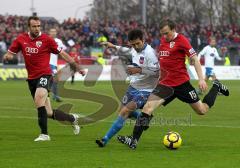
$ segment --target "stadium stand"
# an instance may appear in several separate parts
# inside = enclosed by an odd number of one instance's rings
[[[69,18],[62,23],[60,23],[55,19],[51,17],[41,17],[43,32],[48,32],[49,28],[55,27],[59,33],[58,36],[68,47],[67,51],[70,51],[72,47],[76,47],[80,57],[84,56],[84,60],[89,58],[88,64],[92,60],[91,55],[92,48],[99,48],[99,41],[108,39],[107,40],[115,44],[123,45],[127,43],[127,33],[130,29],[138,27],[145,30],[146,41],[156,49],[159,44],[159,33],[157,23],[156,25],[144,26],[135,21],[103,21],[105,20],[98,21],[86,19],[82,20],[73,19]],[[194,48],[198,51],[206,45],[210,36],[216,36],[218,42],[217,45],[221,56],[229,56],[232,65],[240,63],[240,27],[233,25],[218,26],[211,28],[210,26],[206,25],[191,24],[179,23],[177,28],[179,33],[180,32],[187,36]],[[27,30],[26,23],[28,17],[13,15],[15,16],[9,15],[8,16],[0,15],[0,59],[2,62],[2,55],[6,52],[6,48],[10,45],[13,39],[20,33]],[[23,62],[23,60],[18,55],[18,62]]]

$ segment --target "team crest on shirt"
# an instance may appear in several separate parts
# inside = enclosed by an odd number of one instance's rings
[[[173,48],[175,44],[175,42],[170,42],[170,48]]]
[[[38,48],[41,47],[42,43],[41,41],[36,41],[36,45]]]
[[[145,63],[144,62],[144,57],[140,57],[139,62],[141,64]]]
[[[214,57],[214,53],[211,53],[210,56],[213,57]]]

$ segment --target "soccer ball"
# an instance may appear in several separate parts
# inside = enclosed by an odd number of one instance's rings
[[[176,149],[180,147],[182,143],[182,139],[180,135],[178,134],[180,133],[174,132],[169,132],[164,136],[163,143],[168,149]]]

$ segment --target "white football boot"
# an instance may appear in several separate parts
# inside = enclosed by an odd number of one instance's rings
[[[76,136],[77,135],[80,133],[80,126],[78,125],[78,121],[79,115],[77,114],[72,114],[75,120],[74,121],[73,123],[72,121],[73,132]]]
[[[51,139],[49,135],[44,134],[40,134],[34,141],[36,142],[41,141],[50,141]]]

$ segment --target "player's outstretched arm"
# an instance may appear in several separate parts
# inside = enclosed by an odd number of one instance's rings
[[[3,57],[3,60],[12,60],[13,58],[13,56],[14,54],[8,51],[7,52]]]
[[[101,42],[100,44],[107,47],[108,48],[112,48],[117,49],[116,46],[117,45],[115,45],[110,42]]]
[[[104,42],[100,43],[101,45],[106,47],[108,48],[112,48],[116,50],[120,60],[123,60],[121,61],[125,64],[130,64],[132,61],[132,55],[131,50],[132,52],[131,48],[121,46],[115,45],[110,42]]]
[[[220,57],[218,52],[216,52],[215,57],[218,61],[223,61],[222,57]]]
[[[203,91],[207,90],[207,85],[204,79],[202,71],[201,65],[197,56],[198,55],[195,55],[191,57],[191,63],[193,64],[196,71],[197,75],[199,79],[199,88]]]
[[[80,66],[77,62],[75,62],[74,58],[73,58],[68,54],[64,51],[62,50],[59,54],[60,56],[72,66],[77,70],[75,71],[77,71],[83,75],[85,75],[85,72]]]
[[[107,47],[108,48],[112,48],[117,50],[117,52],[120,52],[125,54],[130,55],[131,49],[126,47],[115,45],[110,42],[104,42],[100,43],[100,44]]]

